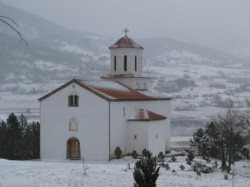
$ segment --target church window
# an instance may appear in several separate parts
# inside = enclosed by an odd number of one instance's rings
[[[137,139],[137,135],[135,133],[134,137],[135,141]]]
[[[124,106],[123,108],[123,114],[125,117],[126,114],[126,110]]]
[[[76,94],[72,94],[68,96],[68,106],[71,107],[78,107],[79,105],[79,96]]]
[[[76,119],[74,118],[72,118],[69,122],[69,131],[78,131],[78,124]]]
[[[137,56],[135,56],[135,71],[137,71]]]
[[[158,139],[158,134],[156,134],[156,139]]]
[[[137,89],[140,89],[140,85],[138,81],[136,84],[137,85]]]
[[[114,56],[114,71],[116,71],[116,56]]]
[[[125,54],[124,59],[124,71],[127,71],[127,56]]]

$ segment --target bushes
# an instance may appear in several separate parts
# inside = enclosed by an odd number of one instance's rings
[[[176,159],[174,155],[171,159],[172,162],[175,162],[176,160]]]
[[[244,146],[241,150],[241,153],[244,158],[249,159],[250,158],[249,149],[248,149],[245,147]]]
[[[189,152],[187,156],[189,161],[193,161],[194,157],[194,156],[193,152]]]
[[[161,152],[158,154],[158,158],[160,162],[164,163],[165,155],[164,156],[163,152]]]
[[[114,152],[115,155],[118,160],[121,156],[122,154],[122,151],[119,146],[117,146]]]
[[[134,150],[131,155],[133,157],[131,158],[137,159],[138,155],[138,153]]]
[[[149,153],[149,151],[144,148],[142,151],[142,155],[145,156],[147,156]]]

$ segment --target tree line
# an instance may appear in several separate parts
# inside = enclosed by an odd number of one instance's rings
[[[11,113],[7,119],[6,121],[1,121],[0,124],[0,158],[3,158],[15,160],[36,159],[40,158],[40,124],[41,123],[37,122],[28,123],[26,118],[24,115],[16,116],[15,114]]]

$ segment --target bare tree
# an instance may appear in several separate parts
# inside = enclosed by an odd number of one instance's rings
[[[0,14],[0,22],[4,23],[5,24],[10,28],[18,35],[20,39],[20,43],[24,42],[26,45],[27,46],[28,46],[28,42],[23,38],[22,33],[15,27],[18,27],[18,25],[15,21],[15,20],[11,18],[6,16],[1,16]]]
[[[241,149],[244,145],[244,140],[242,136],[242,127],[240,119],[240,113],[236,111],[231,109],[227,109],[226,113],[220,114],[219,114],[215,117],[214,117],[213,121],[219,132],[220,138],[219,137],[219,142],[224,150],[223,152],[223,156],[222,163],[224,159],[224,161],[228,161],[228,166],[227,171],[229,172],[231,169],[231,164],[235,161],[237,154]],[[225,164],[224,162],[222,165],[222,170],[224,170]]]

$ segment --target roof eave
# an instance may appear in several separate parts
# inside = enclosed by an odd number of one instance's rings
[[[158,121],[167,119],[168,118],[163,118],[161,119],[129,119],[126,121],[131,121],[144,122],[154,121]]]

